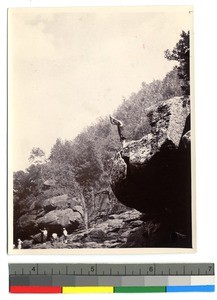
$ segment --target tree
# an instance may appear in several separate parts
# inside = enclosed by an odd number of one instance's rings
[[[28,180],[28,176],[26,172],[19,170],[21,171],[14,172],[13,177],[13,186],[14,200],[18,199],[18,200],[22,199],[27,196],[30,192],[30,188]]]
[[[99,179],[102,173],[102,164],[100,154],[98,153],[97,144],[95,141],[90,140],[88,136],[86,135],[82,135],[82,134],[76,138],[76,141],[74,145],[74,157],[73,164],[75,172],[75,177],[77,181],[80,185],[81,186],[85,188],[91,186],[95,188],[96,183]]]
[[[185,95],[189,95],[190,93],[190,63],[189,65],[190,59],[190,42],[189,38],[190,36],[190,32],[188,31],[189,32],[182,31],[180,40],[178,42],[171,52],[168,48],[165,52],[165,57],[169,60],[174,60],[178,62],[179,63],[178,70],[178,75],[179,77],[182,81],[182,86],[183,94]]]
[[[35,164],[33,165],[44,164],[46,161],[45,152],[41,149],[38,147],[34,147],[31,152],[29,158],[30,163]]]
[[[169,99],[178,96],[182,96],[183,94],[182,87],[181,89],[182,82],[178,74],[178,68],[177,66],[173,68],[173,70],[166,74],[165,78],[163,79],[161,93],[163,97],[163,99]]]
[[[38,164],[32,164],[27,170],[27,179],[29,184],[29,188],[30,194],[36,197],[42,194],[43,182],[42,169],[42,165]]]

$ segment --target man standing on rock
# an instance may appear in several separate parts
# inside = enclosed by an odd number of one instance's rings
[[[18,239],[17,244],[17,249],[22,249],[22,245],[24,243],[20,240],[22,239]]]
[[[118,133],[120,138],[120,143],[121,141],[123,148],[126,144],[126,139],[123,134],[123,123],[119,120],[111,116],[110,117],[110,121],[112,125],[116,125],[118,129]]]
[[[63,239],[64,243],[67,243],[67,237],[68,233],[66,229],[67,228],[63,228]]]
[[[45,227],[42,231],[40,228],[41,234],[41,241],[44,245],[45,244],[47,240],[48,232],[46,228]]]

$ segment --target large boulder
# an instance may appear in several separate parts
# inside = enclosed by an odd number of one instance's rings
[[[81,214],[79,212],[75,212],[70,208],[66,208],[68,209],[60,210],[54,210],[49,212],[42,217],[38,218],[37,220],[37,224],[39,228],[41,228],[46,227],[49,231],[51,233],[55,232],[59,234],[62,233],[62,228],[65,227],[69,233],[70,233],[79,228],[80,227],[82,227],[83,221]]]
[[[139,140],[127,142],[119,153],[115,157],[111,174],[111,186],[114,193],[118,200],[125,205],[136,209],[143,213],[146,217],[145,221],[154,220],[159,224],[169,223],[172,231],[179,232],[191,236],[191,172],[190,139],[190,113],[189,99],[179,97],[175,97],[150,108],[147,112],[147,114],[151,128],[151,132]]]
[[[45,200],[41,203],[41,205],[45,212],[48,212],[53,210],[60,209],[72,208],[77,205],[78,205],[78,202],[74,199],[70,199],[68,196],[68,194],[58,196],[49,198]]]
[[[27,238],[31,235],[37,232],[38,229],[36,223],[36,217],[38,217],[34,214],[24,214],[26,215],[22,215],[18,220],[16,224],[16,238],[26,239]]]

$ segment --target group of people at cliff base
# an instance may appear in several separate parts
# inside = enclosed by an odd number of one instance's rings
[[[42,244],[46,244],[48,237],[48,232],[46,228],[42,229],[40,229],[41,233],[41,242]],[[63,242],[66,243],[67,243],[67,239],[68,233],[66,229],[67,228],[63,228]],[[52,244],[58,240],[58,236],[57,233],[52,233],[51,238],[51,242]]]
[[[41,243],[45,245],[48,239],[48,232],[47,228],[44,227],[44,229],[40,229],[41,233]],[[58,237],[57,233],[52,233],[51,238],[50,240],[52,245],[54,245],[54,243],[58,241]],[[63,228],[63,242],[66,243],[68,242],[68,233],[66,229],[67,228]],[[22,249],[23,240],[19,239],[17,241],[17,249]]]

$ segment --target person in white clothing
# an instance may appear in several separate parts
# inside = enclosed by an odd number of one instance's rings
[[[68,233],[66,229],[67,228],[63,228],[63,239],[64,243],[67,243],[67,239]]]
[[[18,246],[17,244],[17,249],[22,249],[22,244],[24,243],[20,240],[22,239],[18,239],[17,242]]]
[[[48,232],[46,228],[45,227],[42,231],[40,228],[41,234],[41,241],[44,245],[45,244],[47,240]]]

